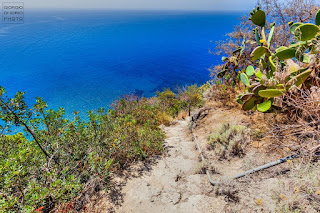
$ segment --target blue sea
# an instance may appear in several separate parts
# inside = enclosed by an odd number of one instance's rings
[[[50,108],[64,107],[69,116],[76,110],[84,115],[87,110],[95,110],[102,107],[108,108],[111,102],[125,94],[132,93],[148,97],[165,88],[175,88],[196,83],[200,84],[210,80],[208,68],[220,62],[220,57],[210,54],[209,50],[215,48],[215,41],[227,39],[226,34],[232,31],[242,13],[166,11],[140,11],[74,10],[70,11],[64,10],[36,11],[25,10],[25,19],[24,24],[0,24],[0,70],[1,74],[0,85],[5,87],[9,94],[13,94],[17,91],[25,91],[28,104],[33,104],[36,97],[42,97],[47,101]]]

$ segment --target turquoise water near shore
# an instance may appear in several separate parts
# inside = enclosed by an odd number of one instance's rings
[[[0,70],[1,74],[0,85],[5,87],[10,94],[19,91],[26,91],[27,102],[32,105],[35,97],[43,97],[51,108],[64,107],[70,116],[75,109],[84,115],[86,111],[109,106],[112,101],[125,94],[132,93],[148,97],[154,95],[156,91],[168,87],[173,88],[196,83],[200,84],[209,80],[209,73],[208,68],[220,62],[220,58],[209,53],[209,49],[213,49],[215,40],[226,39],[225,35],[238,23],[237,17],[242,15],[238,13],[193,12],[169,11],[109,11],[105,10],[69,11],[31,11],[25,10],[25,24],[8,25],[0,23]]]

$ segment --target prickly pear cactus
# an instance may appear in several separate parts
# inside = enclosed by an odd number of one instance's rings
[[[269,49],[273,38],[275,27],[275,23],[272,23],[270,26],[271,28],[268,39],[267,43],[268,47]]]
[[[245,73],[241,73],[240,76],[240,80],[247,86],[249,86],[250,85],[248,77]]]
[[[246,72],[247,76],[251,76],[255,74],[255,71],[253,66],[248,66],[246,70]]]
[[[316,15],[315,21],[316,25],[309,23],[289,23],[291,35],[292,33],[296,41],[288,46],[278,47],[275,52],[271,51],[272,38],[276,29],[275,23],[270,25],[270,30],[267,41],[265,28],[266,20],[265,12],[258,7],[251,12],[251,19],[252,23],[262,28],[255,28],[252,32],[255,34],[257,47],[251,52],[251,61],[256,65],[247,67],[247,69],[243,70],[239,77],[246,87],[246,94],[240,95],[237,100],[242,106],[243,110],[257,110],[261,112],[266,112],[271,109],[275,98],[285,95],[293,87],[301,87],[309,81],[310,85],[310,78],[312,71],[309,64],[312,58],[317,58],[316,54],[320,53],[319,47],[320,43],[320,9]],[[277,78],[274,73],[279,72],[285,73],[288,77]]]

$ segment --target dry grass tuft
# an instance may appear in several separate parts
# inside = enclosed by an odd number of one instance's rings
[[[208,166],[206,162],[202,162],[200,163],[199,163],[195,169],[194,168],[193,174],[206,174],[206,170]]]
[[[313,163],[309,161],[300,160],[298,161],[293,161],[291,170],[287,179],[279,182],[279,186],[274,192],[274,198],[277,202],[278,210],[284,213],[289,212],[304,212],[313,213],[320,212],[320,176],[319,163]]]

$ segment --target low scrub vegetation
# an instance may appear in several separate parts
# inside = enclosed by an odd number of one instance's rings
[[[140,98],[130,95],[124,97],[114,102],[109,110],[101,109],[96,112],[89,111],[87,119],[83,120],[75,113],[73,121],[65,118],[65,112],[63,108],[56,110],[49,109],[46,103],[41,98],[37,98],[33,107],[28,107],[24,98],[24,93],[18,92],[13,98],[7,97],[5,89],[0,87],[0,117],[2,121],[0,139],[0,212],[43,212],[56,211],[67,212],[72,209],[81,210],[87,201],[83,198],[88,193],[96,192],[105,188],[109,182],[110,175],[127,168],[132,162],[145,159],[150,156],[160,154],[163,150],[163,143],[165,136],[159,127],[162,124],[166,124],[182,110],[187,110],[201,103],[202,99],[202,89],[194,85],[182,90],[177,95],[168,89],[163,92],[159,92],[155,98]],[[24,132],[16,134],[10,134],[11,128],[18,128]]]
[[[209,148],[214,150],[216,155],[220,159],[227,159],[230,157],[239,156],[239,157],[243,156],[245,152],[244,151],[245,147],[248,142],[249,138],[249,130],[246,126],[238,125],[226,124],[222,124],[222,125],[211,134],[210,134],[208,138]]]

